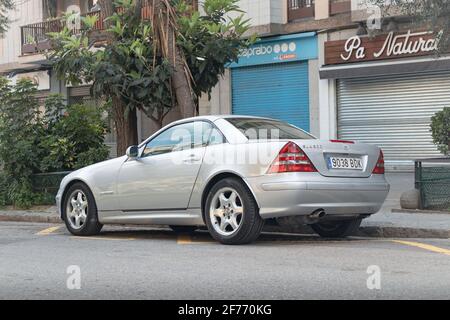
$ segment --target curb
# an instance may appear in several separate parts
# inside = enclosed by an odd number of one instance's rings
[[[399,213],[418,214],[444,214],[450,215],[450,211],[444,211],[428,210],[410,209],[392,209],[391,212],[394,213]]]
[[[49,216],[29,215],[0,215],[0,221],[17,222],[22,222],[43,223],[61,223],[62,221],[60,217],[56,216]]]
[[[379,238],[427,238],[446,239],[450,239],[450,230],[434,229],[417,228],[397,227],[380,227],[372,226],[370,227],[360,227],[357,235],[361,236]]]
[[[427,238],[450,239],[450,230],[418,228],[394,227],[362,226],[357,232],[356,236],[379,238]],[[37,215],[0,215],[0,221],[16,222],[49,223],[60,224],[62,221],[59,216],[53,215],[49,216]],[[288,234],[296,234],[309,235],[316,234],[307,226],[301,226],[297,228],[289,228],[271,225],[268,225],[264,227],[263,231],[268,232],[272,232]]]

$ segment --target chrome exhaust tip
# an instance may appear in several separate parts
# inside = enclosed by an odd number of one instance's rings
[[[313,224],[319,222],[320,220],[326,216],[326,212],[322,209],[320,209],[315,211],[309,215],[308,216],[308,224]]]

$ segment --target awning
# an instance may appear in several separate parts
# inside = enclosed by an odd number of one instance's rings
[[[450,71],[450,56],[437,57],[433,57],[406,59],[378,62],[352,63],[341,65],[333,65],[321,67],[319,73],[321,79],[341,79],[363,77],[379,76],[399,74],[423,72]]]

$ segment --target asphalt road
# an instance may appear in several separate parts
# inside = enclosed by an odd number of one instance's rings
[[[450,240],[412,240],[366,239],[356,238],[338,241],[309,236],[263,235],[257,243],[244,246],[226,246],[215,243],[205,232],[199,232],[192,236],[178,236],[168,230],[146,228],[108,227],[98,237],[82,238],[71,236],[62,225],[0,222],[0,299],[116,299],[120,298],[141,299],[393,299],[433,299],[437,298],[450,299]],[[368,267],[373,273],[369,283],[376,287],[380,284],[380,289],[367,289]]]

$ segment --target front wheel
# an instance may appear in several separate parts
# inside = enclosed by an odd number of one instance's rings
[[[240,180],[236,178],[226,178],[213,186],[208,195],[204,210],[206,223],[209,231],[213,238],[221,243],[234,245],[250,243],[258,238],[264,225],[264,220],[260,217],[258,207],[252,194],[245,184]]]
[[[329,238],[343,238],[352,235],[359,227],[363,219],[358,218],[356,219],[337,221],[333,221],[313,224],[311,226],[314,231],[322,237]]]
[[[99,233],[103,225],[98,222],[97,209],[94,197],[92,193],[86,185],[82,183],[74,183],[69,189],[63,203],[63,218],[67,228],[72,234],[79,236],[86,236],[95,235]]]

